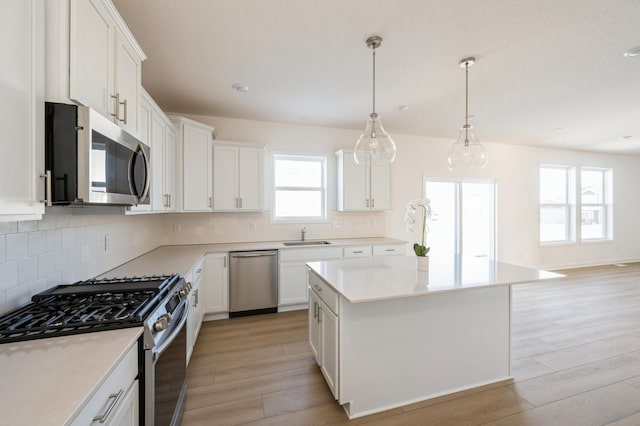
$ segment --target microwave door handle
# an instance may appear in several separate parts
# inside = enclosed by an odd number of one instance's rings
[[[137,149],[130,158],[128,166],[129,174],[129,186],[131,195],[135,197],[137,202],[143,200],[147,195],[149,191],[150,185],[150,173],[149,160],[147,156],[143,146],[140,144]],[[134,178],[133,160],[138,154],[139,152],[144,160],[145,176],[145,181],[144,188],[142,194],[138,194],[133,184]]]
[[[150,160],[143,146],[141,144],[138,149],[141,153],[144,161],[145,173],[145,183],[143,192],[141,196],[140,195],[140,200],[144,200],[147,196],[150,190],[150,181],[151,175]]]

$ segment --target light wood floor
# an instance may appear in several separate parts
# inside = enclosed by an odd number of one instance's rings
[[[457,425],[608,425],[623,426],[640,425],[640,263],[626,266],[612,266],[562,271],[569,277],[553,283],[513,286],[512,366],[514,382],[411,405],[350,421],[332,396],[309,350],[307,342],[307,311],[300,311],[204,323],[188,370],[188,393],[182,425]]]

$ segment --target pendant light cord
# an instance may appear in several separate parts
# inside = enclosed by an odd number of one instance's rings
[[[465,146],[469,146],[468,133],[469,128],[468,121],[468,79],[469,63],[468,60],[465,64],[466,81],[465,90]]]
[[[375,90],[376,86],[376,49],[374,46],[372,55],[373,59],[373,91],[372,89],[373,97],[373,108],[372,115],[377,113],[375,112],[376,98]]]

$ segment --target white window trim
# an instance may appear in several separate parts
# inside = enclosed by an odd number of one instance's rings
[[[555,164],[541,163],[538,167],[538,190],[537,194],[538,200],[538,242],[541,247],[550,246],[575,245],[577,240],[576,235],[576,229],[578,228],[576,224],[576,184],[576,167],[564,164]],[[566,203],[540,203],[540,170],[543,168],[564,170],[567,176],[565,192],[566,194]],[[566,232],[564,240],[541,241],[540,229],[541,219],[541,212],[544,207],[566,207]]]
[[[582,171],[597,171],[602,172],[602,178],[603,196],[602,203],[583,203],[582,198],[580,199],[579,210],[576,217],[580,218],[580,241],[586,243],[609,242],[613,240],[613,224],[612,220],[613,216],[612,201],[612,174],[613,172],[611,168],[599,167],[585,166],[580,168],[580,179],[582,175]],[[582,238],[582,207],[601,207],[604,215],[603,223],[604,231],[602,237],[594,238]],[[579,188],[581,189],[582,185],[580,180]],[[580,189],[580,197],[582,197],[582,192]]]
[[[275,224],[296,223],[328,223],[327,190],[327,176],[328,158],[325,154],[302,153],[280,152],[272,152],[271,157],[271,197],[270,222]],[[282,218],[275,216],[276,190],[307,190],[311,189],[315,190],[317,188],[301,187],[276,187],[275,182],[275,162],[279,159],[291,159],[301,161],[322,162],[322,187],[318,190],[322,192],[322,217],[313,217],[303,216]]]

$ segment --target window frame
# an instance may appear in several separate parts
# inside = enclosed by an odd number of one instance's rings
[[[327,169],[328,157],[322,154],[296,153],[289,153],[280,152],[276,153],[272,153],[271,160],[272,173],[271,198],[272,203],[270,217],[272,223],[295,223],[326,222],[328,219],[327,196]],[[321,188],[300,186],[276,186],[276,164],[278,160],[287,160],[312,162],[321,164]],[[317,191],[321,193],[321,214],[319,217],[313,216],[300,216],[284,217],[276,216],[276,198],[278,190],[289,191]]]
[[[576,167],[564,164],[556,164],[540,163],[538,169],[538,241],[541,246],[568,245],[576,243],[576,181]],[[565,170],[565,203],[541,203],[541,175],[543,169]],[[565,211],[565,234],[564,239],[558,240],[542,240],[541,230],[542,232],[542,213],[545,208],[563,208]]]
[[[580,219],[580,240],[587,243],[594,242],[610,241],[613,239],[612,230],[613,229],[612,222],[612,169],[601,167],[586,166],[580,168],[580,211],[578,216]],[[601,203],[585,203],[582,199],[582,173],[585,171],[593,172],[596,171],[601,173],[602,185],[602,199]],[[582,220],[582,212],[584,207],[601,207],[603,216],[602,223],[603,231],[601,237],[591,238],[584,238],[582,230],[583,225]]]

